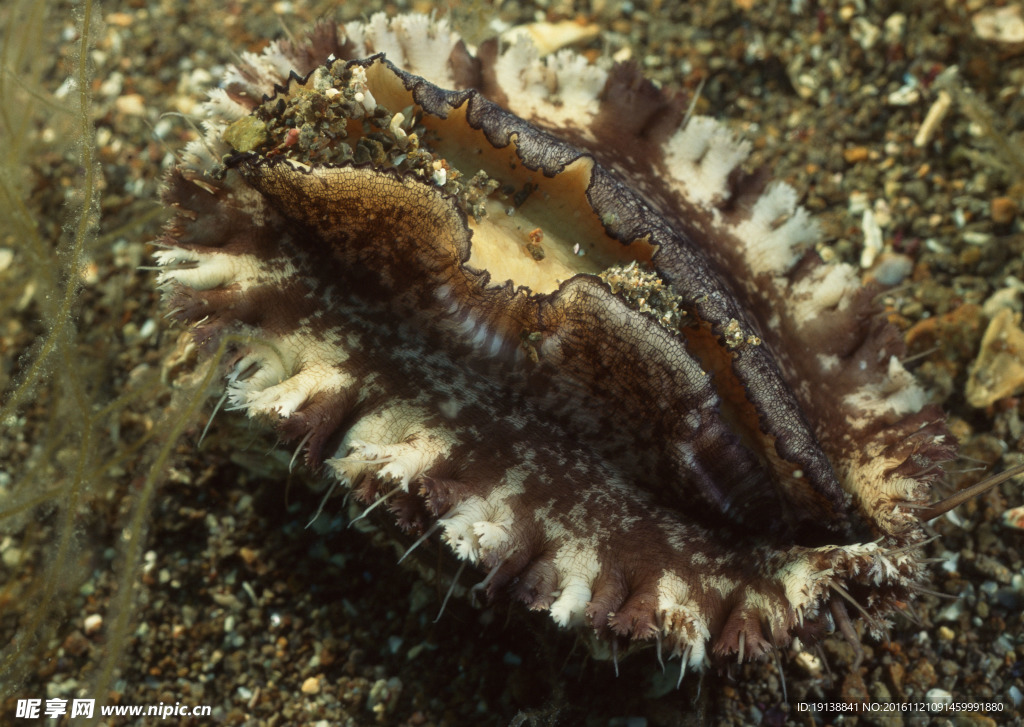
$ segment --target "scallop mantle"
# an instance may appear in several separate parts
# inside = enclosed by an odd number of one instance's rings
[[[685,100],[654,89],[631,65],[603,68],[565,51],[543,57],[528,40],[469,49],[442,19],[376,15],[368,23],[322,24],[305,43],[277,42],[232,68],[205,105],[205,136],[191,144],[169,177],[162,197],[176,212],[156,253],[166,303],[206,351],[230,335],[226,395],[233,407],[272,424],[333,481],[399,524],[414,547],[437,536],[457,559],[476,568],[488,598],[516,600],[615,654],[646,644],[696,670],[718,661],[755,659],[798,638],[811,643],[851,609],[877,638],[927,575],[919,553],[924,534],[913,508],[927,502],[938,463],[954,453],[944,422],[900,363],[902,339],[872,305],[874,294],[846,264],[825,264],[812,248],[819,234],[791,187],[741,168],[750,147],[713,118],[684,116]]]

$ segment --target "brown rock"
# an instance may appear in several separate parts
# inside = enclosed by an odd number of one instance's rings
[[[973,304],[964,304],[945,314],[922,319],[911,327],[904,336],[911,354],[920,353],[938,347],[943,354],[942,358],[960,361],[969,361],[976,356],[982,333],[983,320],[980,306]]]
[[[921,660],[907,676],[906,681],[909,686],[912,686],[919,695],[923,695],[929,689],[935,686],[937,682],[937,675],[933,664],[929,661],[925,660]]]
[[[859,672],[849,672],[844,679],[841,692],[843,702],[851,703],[855,702],[860,703],[870,702],[870,696],[862,676]]]
[[[903,664],[896,662],[888,665],[888,675],[893,688],[898,695],[902,696],[905,671]]]
[[[992,320],[985,332],[977,358],[972,365],[965,391],[969,403],[976,408],[984,408],[1003,398],[1017,394],[1024,388],[1024,361],[1021,356],[1024,351],[1024,332],[1021,328],[1019,315],[1008,309],[1002,309]]]
[[[993,222],[1000,225],[1007,224],[1013,221],[1016,216],[1018,211],[1018,207],[1014,200],[1004,196],[995,198],[991,202],[991,215]]]
[[[843,155],[847,163],[852,164],[858,163],[867,160],[869,156],[869,148],[862,146],[858,146],[856,147],[851,147],[844,150]]]

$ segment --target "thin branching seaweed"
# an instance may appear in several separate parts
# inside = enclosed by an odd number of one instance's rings
[[[995,112],[984,100],[965,83],[957,68],[953,67],[940,75],[936,82],[936,86],[948,92],[953,98],[962,112],[978,128],[981,143],[979,149],[970,149],[966,153],[979,167],[997,170],[1006,174],[1012,180],[1024,179],[1024,148],[1021,144],[1021,134],[1007,131]]]
[[[17,0],[0,9],[0,245],[0,318],[8,322],[0,334],[0,591],[0,700],[7,699],[38,679],[41,667],[79,622],[88,594],[83,585],[101,568],[109,572],[110,594],[102,662],[82,669],[90,682],[79,687],[102,702],[123,663],[125,644],[136,616],[134,595],[144,551],[150,506],[182,433],[192,423],[218,368],[216,364],[192,376],[193,388],[177,391],[165,382],[165,373],[129,354],[119,327],[123,311],[109,304],[120,281],[112,272],[111,237],[151,234],[154,215],[146,214],[104,235],[104,182],[95,125],[93,47],[103,31],[98,1],[83,0],[74,7],[75,35],[65,46],[66,74],[54,73],[54,59],[46,52],[57,42],[45,34],[61,27],[48,18],[68,13],[62,4]],[[92,289],[105,286],[106,297]],[[103,606],[91,600],[91,612]]]
[[[22,263],[28,283],[15,311],[32,300],[38,316],[36,322],[44,331],[39,342],[19,357],[22,369],[4,394],[0,417],[7,443],[26,438],[28,416],[20,415],[25,403],[37,411],[48,404],[60,404],[49,410],[43,430],[60,435],[27,445],[20,462],[13,446],[5,454],[5,487],[0,512],[7,533],[24,530],[28,515],[46,512],[57,535],[47,547],[47,564],[40,577],[31,583],[39,604],[51,604],[67,582],[69,556],[78,547],[74,520],[81,503],[84,472],[89,469],[94,432],[90,426],[60,426],[88,415],[89,404],[74,363],[75,315],[82,261],[97,229],[99,171],[89,141],[92,129],[88,54],[94,14],[88,2],[82,10],[76,72],[71,82],[78,88],[75,121],[77,163],[81,171],[81,184],[68,202],[64,239],[54,248],[27,195],[27,164],[33,148],[38,93],[26,93],[40,67],[26,51],[40,40],[42,6],[22,1],[8,11],[0,54],[0,87],[3,130],[9,136],[2,187],[9,214],[11,254],[14,268]],[[0,674],[6,684],[16,681],[15,669],[53,626],[48,607],[29,611],[0,662]],[[16,567],[20,558],[9,556],[4,563]],[[23,545],[15,554],[32,552]],[[61,477],[51,479],[55,469],[61,471]],[[25,113],[13,113],[19,106]]]

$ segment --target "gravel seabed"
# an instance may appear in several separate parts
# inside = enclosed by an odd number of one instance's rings
[[[686,678],[678,691],[647,651],[622,661],[618,674],[535,615],[500,606],[478,608],[455,598],[433,623],[448,583],[429,582],[401,566],[384,533],[347,527],[338,503],[307,529],[319,499],[302,472],[287,473],[291,452],[229,413],[220,413],[200,447],[196,442],[217,398],[210,398],[162,463],[162,479],[150,498],[141,503],[159,441],[131,448],[184,405],[171,393],[194,364],[166,365],[179,333],[164,322],[151,272],[141,272],[165,215],[156,202],[162,174],[194,131],[189,115],[228,62],[287,32],[299,34],[319,17],[354,18],[378,9],[430,11],[432,3],[181,3],[140,0],[101,6],[91,87],[96,159],[102,170],[99,237],[89,250],[75,307],[74,359],[50,364],[47,375],[0,434],[0,634],[6,675],[0,679],[0,724],[32,724],[15,716],[17,698],[103,697],[123,704],[212,705],[212,718],[111,719],[108,724],[364,725],[823,725],[1019,724],[1024,683],[1022,533],[1001,523],[1004,510],[1022,504],[1020,486],[1009,482],[936,523],[934,591],[954,598],[926,595],[913,605],[918,622],[900,618],[888,642],[865,641],[865,658],[856,671],[851,647],[834,637],[820,651]],[[579,17],[598,23],[602,34],[587,47],[593,55],[628,53],[661,85],[702,91],[696,111],[726,120],[754,143],[754,160],[793,184],[822,222],[822,254],[860,262],[865,241],[864,210],[871,210],[884,244],[874,275],[897,275],[882,303],[910,344],[911,366],[949,415],[964,456],[947,467],[949,491],[1021,460],[1021,399],[1010,395],[980,410],[966,403],[965,384],[988,320],[1001,305],[1021,310],[1024,240],[1017,208],[1024,195],[1024,163],[1016,135],[1023,118],[1024,46],[979,38],[970,17],[992,4],[980,2],[616,2],[459,3],[452,10],[455,24],[480,41],[492,17],[508,24]],[[56,265],[65,203],[83,177],[62,106],[75,98],[66,88],[78,26],[70,4],[52,3],[43,15],[33,98],[58,100],[36,108],[23,157],[25,206]],[[0,231],[0,388],[8,391],[31,367],[33,344],[51,328],[32,249],[13,232]],[[954,700],[998,705],[988,712],[799,712],[799,702],[921,703],[932,688],[948,691]],[[94,411],[147,381],[145,392],[86,430],[62,413],[60,366],[81,366],[80,381]],[[948,113],[921,146],[913,143],[945,82],[953,99]],[[27,481],[60,495],[33,509],[15,512]],[[91,476],[74,480],[75,456],[85,447],[97,460]],[[21,32],[10,7],[0,11],[2,30]],[[102,694],[92,691],[109,664],[117,668]],[[141,540],[139,569],[127,568],[132,541]],[[127,640],[117,649],[111,636],[124,615]],[[59,503],[75,502],[69,523]],[[71,501],[71,480],[85,483]],[[23,62],[4,54],[9,70]],[[117,609],[127,591],[131,609]],[[958,78],[939,75],[954,65]]]

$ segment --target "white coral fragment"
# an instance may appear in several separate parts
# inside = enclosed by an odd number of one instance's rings
[[[258,102],[264,94],[276,84],[282,83],[294,66],[291,60],[283,54],[279,42],[273,42],[261,53],[245,52],[241,53],[241,64],[229,66],[222,81],[222,87],[228,88],[235,87],[243,89],[247,96]],[[240,67],[245,68],[244,74]]]
[[[209,96],[203,107],[204,113],[208,119],[217,119],[228,122],[234,121],[249,115],[250,110],[234,99],[222,88],[214,88],[209,92]]]
[[[842,311],[848,307],[854,294],[860,289],[860,282],[853,268],[845,264],[835,264],[815,268],[811,274],[792,286],[791,297],[793,304],[792,317],[800,324],[813,322],[824,312],[834,310]]]
[[[916,382],[914,377],[895,356],[889,358],[887,373],[881,380],[865,384],[847,397],[844,403],[855,411],[861,412],[861,417],[865,424],[877,418],[885,416],[910,414],[919,411],[927,402],[927,397],[924,391]]]
[[[600,32],[600,27],[594,23],[582,24],[573,20],[566,20],[558,22],[543,22],[529,23],[512,27],[501,34],[500,39],[507,44],[514,44],[519,38],[524,36],[537,48],[539,55],[543,56],[553,53],[569,46],[588,42],[597,38]]]
[[[713,118],[702,116],[695,116],[665,143],[666,166],[670,169],[675,182],[685,189],[685,194],[698,204],[710,205],[715,198],[726,199],[729,193],[727,183],[730,173],[747,158],[751,149],[750,142],[738,140],[730,129]]]
[[[520,35],[499,57],[495,65],[495,73],[498,84],[508,97],[509,108],[518,115],[549,127],[567,125],[586,133],[593,117],[597,114],[600,94],[607,82],[607,71],[571,51],[562,51],[544,58],[528,36]]]
[[[736,228],[736,234],[745,245],[747,262],[754,274],[767,273],[778,276],[788,272],[796,262],[804,246],[811,244],[819,237],[819,231],[806,209],[798,205],[797,193],[790,185],[778,182],[770,185],[757,201],[749,220]]]
[[[383,12],[373,15],[367,23],[351,22],[345,25],[345,32],[349,40],[358,47],[357,57],[366,57],[375,53],[384,53],[389,60],[400,68],[420,76],[444,88],[451,88],[455,85],[448,62],[452,52],[459,41],[459,35],[452,31],[446,19],[436,20],[424,14],[408,14],[390,18]]]

